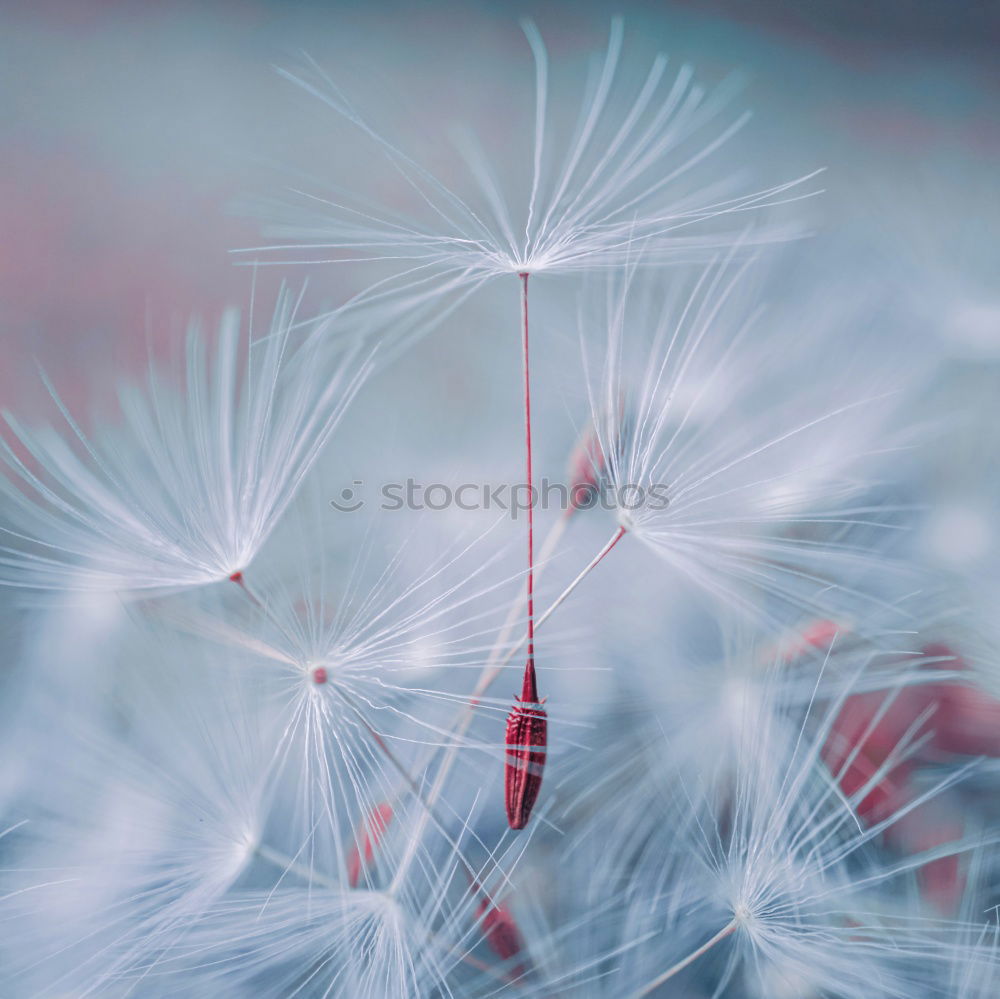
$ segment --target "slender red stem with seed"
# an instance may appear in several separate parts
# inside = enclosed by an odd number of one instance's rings
[[[521,829],[526,825],[540,789],[546,756],[547,734],[547,716],[538,697],[534,658],[534,570],[533,525],[534,494],[533,490],[528,311],[528,272],[519,274],[521,283],[523,385],[525,424],[526,484],[528,493],[527,516],[527,655],[521,695],[508,717],[506,726],[505,801],[508,823],[512,829]]]

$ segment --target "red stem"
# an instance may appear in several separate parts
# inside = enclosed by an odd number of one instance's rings
[[[247,597],[255,607],[263,612],[264,608],[262,603],[259,599],[250,589],[247,585],[242,571],[237,571],[228,577],[229,581],[233,582],[241,588]]]
[[[533,539],[533,509],[534,503],[532,461],[531,410],[530,395],[529,340],[528,307],[528,272],[519,273],[522,284],[522,344],[525,429],[526,477],[528,492],[527,529],[527,660],[523,684],[522,701],[538,702],[534,663],[534,562]]]

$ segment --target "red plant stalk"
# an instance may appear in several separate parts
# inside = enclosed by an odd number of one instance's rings
[[[373,808],[356,832],[354,843],[347,856],[347,864],[348,882],[352,888],[357,887],[362,871],[370,868],[374,860],[374,851],[379,844],[393,817],[393,808],[387,803],[383,802]]]

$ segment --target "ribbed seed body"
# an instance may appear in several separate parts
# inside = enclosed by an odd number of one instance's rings
[[[507,719],[506,731],[505,802],[509,825],[513,829],[521,829],[526,825],[539,794],[546,757],[547,735],[547,717],[542,703],[538,700],[533,662],[529,659],[526,668],[522,693]]]

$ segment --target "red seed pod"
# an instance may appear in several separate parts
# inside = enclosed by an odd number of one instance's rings
[[[487,944],[502,960],[507,961],[519,954],[523,948],[523,942],[517,925],[505,904],[490,905],[485,899],[477,909],[477,917],[481,917],[481,923]]]
[[[958,845],[965,832],[964,823],[954,801],[945,799],[925,801],[903,815],[883,832],[886,842],[908,857],[912,857],[922,853],[931,853],[937,848],[950,844],[956,844],[956,852],[935,858],[917,869],[916,874],[921,895],[945,915],[953,915],[958,912],[966,885],[966,874],[961,865]],[[913,787],[911,797],[915,799],[920,793],[919,787]]]
[[[504,962],[510,961],[522,952],[524,948],[523,939],[516,922],[505,903],[491,900],[479,883],[473,880],[472,885],[475,891],[483,896],[476,910],[476,918],[480,923],[485,941],[492,951]],[[514,980],[523,976],[526,972],[525,965],[519,963],[510,970],[509,980]]]
[[[931,702],[926,692],[916,685],[901,690],[887,705],[887,693],[879,691],[856,694],[847,698],[833,725],[822,752],[823,759],[832,774],[837,775],[840,787],[846,797],[855,796],[865,788],[890,758],[914,722]],[[905,803],[910,795],[910,782],[915,769],[915,761],[903,759],[872,786],[856,805],[857,815],[868,824],[880,822]],[[921,732],[929,731],[930,725],[926,722]]]
[[[617,416],[613,419],[600,418],[600,422],[604,430],[604,440],[592,422],[577,439],[567,464],[567,477],[569,481],[569,506],[566,512],[571,514],[580,509],[586,510],[594,506],[600,497],[601,483],[608,477],[610,464],[620,464],[633,432],[631,416],[627,409],[623,394],[617,401]],[[611,458],[606,448],[610,448]]]
[[[567,476],[569,480],[569,503],[568,514],[580,509],[589,509],[595,502],[599,483],[605,472],[606,467],[604,455],[596,429],[592,426],[587,428],[578,440],[571,452],[567,466]]]
[[[359,827],[355,837],[355,842],[348,854],[347,861],[348,880],[351,887],[357,887],[363,867],[368,868],[373,864],[374,852],[393,817],[393,808],[387,803],[381,803],[373,808],[364,822]]]
[[[505,802],[509,825],[513,829],[522,829],[527,823],[539,793],[546,758],[547,732],[547,715],[538,698],[533,660],[529,658],[525,670],[522,693],[507,719],[506,729]]]
[[[852,633],[850,625],[843,621],[823,618],[817,618],[807,624],[800,629],[793,632],[780,642],[776,651],[777,657],[789,664],[811,652],[827,652],[836,640],[840,645]],[[768,658],[772,658],[775,653],[773,651]]]
[[[934,730],[932,746],[943,753],[976,756],[1000,757],[1000,702],[972,680],[962,683],[963,675],[968,676],[970,668],[963,656],[944,643],[933,642],[923,646],[922,655],[931,661],[927,668],[938,670],[953,670],[957,676],[957,681],[923,685],[937,701],[937,709],[932,722]]]

